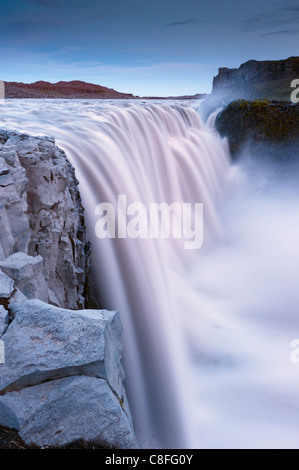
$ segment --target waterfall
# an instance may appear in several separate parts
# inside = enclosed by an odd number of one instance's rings
[[[92,243],[92,274],[93,294],[103,308],[119,310],[124,328],[124,364],[126,375],[126,387],[138,438],[142,447],[180,448],[250,446],[286,444],[298,439],[298,428],[294,417],[299,410],[292,387],[299,386],[290,362],[288,344],[296,333],[295,307],[298,297],[294,279],[298,276],[295,260],[299,260],[297,244],[292,243],[299,234],[299,224],[288,198],[279,198],[283,221],[277,215],[277,198],[267,195],[256,203],[256,180],[253,190],[243,167],[231,165],[227,142],[221,139],[214,128],[215,115],[205,125],[191,104],[135,102],[8,100],[0,106],[1,126],[34,134],[53,135],[57,144],[65,150],[76,171],[84,207],[89,239]],[[140,211],[159,203],[195,206],[203,203],[203,247],[187,251],[184,237],[120,237],[99,239],[95,229],[99,220],[96,208],[103,203],[112,204],[116,215],[116,234],[122,221],[117,216],[120,194],[127,205],[139,203]],[[284,301],[288,306],[286,327],[279,329]],[[293,276],[288,282],[279,283],[290,270]],[[279,238],[288,244],[286,248],[276,247]],[[293,228],[291,237],[287,230],[282,229],[287,226]],[[194,213],[189,223],[195,225]],[[276,292],[270,291],[274,281]]]

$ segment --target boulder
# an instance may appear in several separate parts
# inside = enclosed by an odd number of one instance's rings
[[[230,149],[233,157],[237,156],[246,145],[251,154],[259,156],[263,154],[268,155],[274,160],[279,161],[292,161],[298,160],[299,155],[298,150],[299,137],[298,133],[299,121],[299,104],[296,105],[292,103],[274,101],[260,100],[249,101],[243,100],[239,100],[231,103],[220,112],[217,116],[215,124],[220,135],[229,139]]]
[[[48,300],[48,289],[43,274],[43,260],[41,256],[32,257],[20,252],[10,255],[5,261],[0,261],[0,267],[5,274],[15,281],[15,286],[29,299],[37,298],[46,301]]]
[[[5,309],[3,305],[0,305],[0,337],[4,334],[8,327],[9,321],[9,314],[7,310]]]
[[[14,283],[13,279],[12,279],[5,274],[0,270],[0,299],[4,299],[6,300],[10,298],[13,293],[14,289]]]
[[[4,395],[0,397],[0,418],[1,424],[19,430],[20,435],[26,444],[34,444],[40,446],[62,446],[78,440],[86,442],[92,442],[121,449],[133,449],[138,447],[130,419],[123,410],[121,405],[105,380],[82,375],[48,382]]]
[[[103,443],[121,448],[133,448],[137,446],[132,424],[130,411],[123,384],[124,374],[121,362],[122,347],[121,342],[122,329],[118,312],[110,312],[103,310],[88,310],[74,311],[61,309],[37,300],[28,300],[21,303],[10,303],[10,312],[12,320],[2,338],[5,345],[5,363],[0,366],[0,425],[18,429],[26,444],[33,443],[37,445],[63,445],[78,439]]]
[[[15,303],[10,304],[10,310],[14,319],[3,338],[6,344],[6,365],[1,368],[0,385],[0,392],[16,390],[48,380],[75,375],[95,376],[107,380],[116,394],[122,396],[124,374],[121,364],[121,346],[120,339],[122,330],[118,313],[98,310],[84,310],[76,311],[64,310],[44,303],[38,300],[28,300],[21,304]]]

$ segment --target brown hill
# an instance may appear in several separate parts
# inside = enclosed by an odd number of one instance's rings
[[[134,97],[132,94],[121,93],[109,88],[81,81],[72,81],[68,82],[62,81],[56,83],[52,83],[43,81],[39,81],[30,84],[14,82],[5,82],[5,94],[6,98],[56,98],[79,99],[130,99]]]

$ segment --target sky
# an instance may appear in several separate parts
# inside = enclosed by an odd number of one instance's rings
[[[284,59],[291,56],[299,56],[299,0],[158,0],[0,0],[0,79],[6,81],[20,81],[28,83],[40,80],[55,82],[62,80],[81,80],[102,85],[139,96],[172,96],[210,92],[213,78],[217,73],[219,67],[237,67],[249,59],[264,60]]]

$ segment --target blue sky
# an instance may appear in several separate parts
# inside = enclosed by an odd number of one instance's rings
[[[217,73],[218,67],[237,67],[248,59],[280,59],[299,54],[299,1],[271,0],[211,0],[207,1],[197,0],[0,0],[0,80],[30,82],[41,80],[55,82],[61,80],[82,80],[107,86],[123,92],[129,92],[141,96],[148,95],[164,96],[210,92],[213,76]]]

